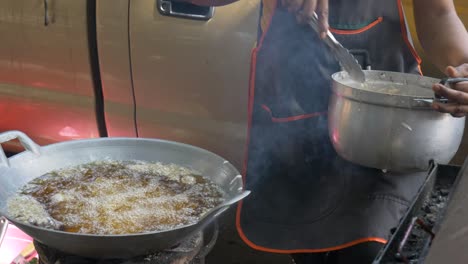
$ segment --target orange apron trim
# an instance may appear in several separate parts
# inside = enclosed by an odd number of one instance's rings
[[[241,213],[243,201],[240,201],[236,213],[236,227],[241,238],[249,247],[260,251],[283,254],[304,253],[317,253],[338,250],[362,243],[369,242],[387,243],[387,240],[382,238],[374,237],[363,238],[356,240],[334,247],[319,249],[306,249],[284,250],[272,249],[256,245],[248,239],[243,231],[240,223],[241,217]],[[263,43],[263,41],[270,26],[274,13],[274,11],[270,18],[266,28],[263,32],[258,46],[252,50],[251,61],[251,66],[249,87],[248,118],[248,132],[244,158],[244,166],[242,175],[244,184],[246,175],[248,158],[248,148],[250,141],[250,133],[252,122],[252,116],[254,100],[255,77],[257,54]],[[274,0],[274,6],[276,10],[277,0]]]
[[[370,242],[375,242],[383,244],[387,244],[387,240],[383,239],[384,238],[371,237],[359,239],[334,247],[319,249],[305,249],[283,250],[277,250],[258,246],[249,241],[245,234],[239,231],[240,236],[247,245],[256,250],[272,253],[283,254],[287,254],[310,253],[320,253],[339,250],[358,245],[359,244]]]
[[[330,31],[333,33],[344,35],[346,35],[359,34],[369,30],[379,24],[383,21],[383,17],[378,17],[377,19],[368,25],[364,27],[359,29],[349,30],[344,30],[340,29],[330,28]]]
[[[420,64],[418,66],[418,70],[421,76],[423,76],[422,68]]]
[[[396,0],[397,2],[398,9],[399,13],[401,27],[401,31],[403,39],[410,50],[410,51],[417,62],[419,71],[422,76],[422,72],[420,66],[422,62],[422,60],[418,54],[414,47],[409,40],[408,35],[407,27],[406,26],[404,13],[401,0]]]
[[[307,114],[294,116],[281,118],[273,117],[273,114],[270,108],[267,106],[263,104],[262,103],[262,108],[270,114],[272,122],[280,123],[287,122],[295,121],[310,118],[320,116],[326,114],[328,113],[326,112],[318,112]]]
[[[269,31],[268,30],[269,24],[274,12],[275,12],[276,7],[277,3],[276,0],[262,0],[262,4],[263,6],[262,11],[262,15],[260,21],[261,31],[263,36],[263,32]]]
[[[245,177],[246,177],[248,158],[248,150],[250,142],[250,136],[252,124],[252,117],[254,100],[255,88],[255,79],[257,54],[263,43],[265,36],[268,31],[272,21],[273,16],[275,12],[277,4],[277,0],[272,0],[273,5],[272,14],[268,18],[268,22],[262,30],[262,35],[258,44],[252,51],[251,56],[250,80],[249,85],[249,90],[248,113],[248,124],[247,137],[246,144],[244,152],[244,163],[242,175],[243,183],[245,187],[246,182]],[[257,246],[248,240],[243,231],[240,223],[241,219],[241,213],[243,201],[241,200],[238,204],[236,215],[236,227],[241,238],[245,243],[253,248]]]

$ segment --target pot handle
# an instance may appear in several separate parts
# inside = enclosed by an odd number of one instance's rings
[[[435,102],[444,103],[448,103],[448,99],[444,97],[434,94],[434,98],[420,98],[412,99],[418,103],[422,103],[422,105],[417,105],[419,106],[426,107],[430,107],[431,104],[435,101]],[[443,78],[439,83],[445,86],[449,84],[455,84],[461,82],[468,82],[468,78]]]
[[[440,84],[444,85],[451,84],[455,84],[461,82],[468,82],[468,78],[443,78],[442,80],[441,78]]]
[[[455,84],[461,82],[468,82],[468,78],[445,78],[441,80],[440,83],[441,84],[445,86],[452,84]],[[438,102],[447,103],[448,101],[449,100],[445,98],[436,94],[435,95],[435,100]]]
[[[19,140],[21,144],[25,149],[26,150],[32,152],[37,155],[41,154],[40,153],[40,146],[30,139],[27,135],[20,131],[6,131],[8,132],[0,133],[0,144],[3,143],[7,142],[14,139],[19,139]],[[10,166],[9,161],[4,151],[0,145],[0,166],[4,166],[8,167]]]

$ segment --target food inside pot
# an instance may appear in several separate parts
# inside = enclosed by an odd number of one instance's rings
[[[43,227],[70,232],[102,235],[113,234],[130,234],[166,230],[197,222],[202,215],[224,201],[224,195],[220,187],[205,177],[191,170],[177,165],[136,161],[101,161],[82,165],[51,172],[33,180],[20,189],[15,196],[8,200],[8,212],[10,216],[20,221]]]
[[[431,98],[433,97],[432,84],[429,80],[424,80],[422,79],[418,81],[412,80],[406,80],[403,74],[398,80],[394,80],[390,75],[388,76],[384,73],[371,75],[366,77],[366,81],[363,83],[357,82],[350,78],[347,73],[341,73],[336,76],[336,80],[342,84],[353,88],[378,93],[390,95],[394,95],[418,97],[426,97]]]
[[[413,84],[394,82],[389,82],[377,80],[368,80],[363,83],[357,84],[352,81],[345,82],[345,84],[355,88],[369,91],[377,93],[387,94],[392,95],[411,96],[418,97],[427,97],[432,98],[433,94],[432,90],[428,88]]]

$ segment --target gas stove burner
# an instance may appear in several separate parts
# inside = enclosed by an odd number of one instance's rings
[[[206,255],[210,252],[216,242],[218,235],[218,225],[215,223],[211,229],[204,232],[199,232],[173,248],[143,256],[136,257],[125,259],[94,259],[72,255],[60,251],[49,247],[37,241],[33,242],[39,257],[39,264],[204,264]],[[207,234],[212,236],[208,243],[205,243]]]

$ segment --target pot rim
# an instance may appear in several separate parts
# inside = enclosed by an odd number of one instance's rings
[[[333,82],[332,90],[335,95],[359,102],[361,103],[400,108],[418,110],[433,110],[430,102],[423,101],[414,99],[428,99],[432,101],[433,97],[410,95],[393,94],[376,92],[359,88],[360,83],[354,82],[350,82],[351,78],[349,77],[348,73],[344,71],[334,73],[331,77],[332,77]],[[387,71],[365,70],[364,71],[367,80],[377,80],[391,83],[412,84],[432,91],[431,88],[433,84],[440,82],[440,79],[413,74]]]

